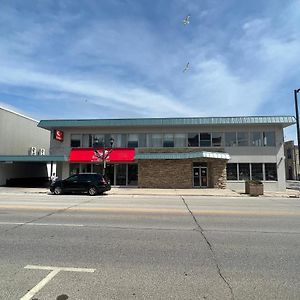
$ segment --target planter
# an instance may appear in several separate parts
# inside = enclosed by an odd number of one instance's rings
[[[256,196],[263,195],[263,183],[259,181],[254,181],[254,180],[252,181],[246,181],[245,184],[245,193],[250,195],[251,196]]]

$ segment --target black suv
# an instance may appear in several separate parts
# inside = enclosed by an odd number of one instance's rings
[[[105,179],[102,175],[95,173],[81,173],[70,176],[66,179],[62,180],[58,180],[50,185],[50,190],[52,194],[58,195],[64,193],[73,193],[71,192],[79,193],[86,192],[90,195],[93,196],[100,193],[101,194],[106,191],[109,191],[111,188],[109,181]]]

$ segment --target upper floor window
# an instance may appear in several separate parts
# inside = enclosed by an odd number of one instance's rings
[[[262,146],[262,133],[260,132],[251,132],[250,135],[250,146]]]
[[[92,147],[103,147],[105,142],[103,141],[105,141],[104,138],[104,134],[94,134],[93,136],[92,143]]]
[[[292,151],[289,147],[287,150],[287,157],[288,159],[292,159]]]
[[[199,134],[197,133],[188,133],[188,147],[199,147]]]
[[[81,147],[81,134],[71,134],[71,147]]]
[[[163,141],[163,147],[174,147],[174,135],[172,134],[164,134]]]
[[[127,145],[128,147],[137,148],[139,146],[138,135],[139,134],[128,134],[128,138]]]
[[[212,135],[212,146],[215,147],[219,147],[223,145],[224,141],[223,142],[224,138],[224,134],[222,133],[213,132]]]
[[[150,135],[150,141],[149,146],[152,147],[161,147],[162,145],[162,134],[158,133],[154,133]]]
[[[174,146],[177,147],[186,147],[186,134],[184,133],[175,133],[174,136]]]
[[[237,145],[236,136],[236,132],[225,132],[225,146],[235,146]]]
[[[248,132],[237,132],[237,140],[238,146],[248,146],[249,144],[249,136]]]
[[[268,132],[263,132],[263,145],[266,146],[273,146],[277,145],[275,143],[275,133],[274,131],[270,131]]]
[[[210,147],[211,145],[211,133],[200,133],[200,147]]]

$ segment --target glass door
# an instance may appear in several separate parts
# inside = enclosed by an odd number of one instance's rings
[[[198,167],[193,167],[193,186],[196,187],[200,187],[200,168]]]
[[[207,173],[207,167],[200,167],[200,173],[201,181],[200,179],[201,185],[201,187],[206,187],[208,186]]]
[[[207,187],[208,185],[207,167],[193,167],[193,186],[196,187]]]

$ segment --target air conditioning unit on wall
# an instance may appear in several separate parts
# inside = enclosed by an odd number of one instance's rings
[[[37,148],[35,147],[30,147],[30,155],[37,155]]]
[[[41,148],[39,151],[39,155],[46,155],[46,152],[44,148]]]

